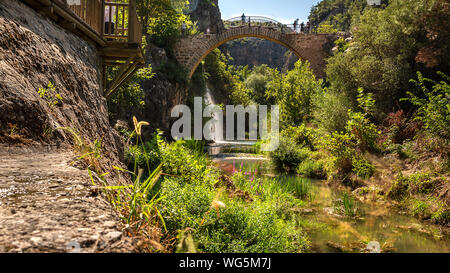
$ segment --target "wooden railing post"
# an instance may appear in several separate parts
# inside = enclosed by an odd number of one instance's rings
[[[138,22],[136,8],[136,0],[129,0],[129,4],[128,33],[128,41],[131,43],[136,43],[141,41],[136,41],[136,32],[138,31],[137,22]]]
[[[104,15],[105,11],[105,0],[101,0],[101,13],[100,30],[100,34],[103,38],[103,36],[105,33],[105,19]]]

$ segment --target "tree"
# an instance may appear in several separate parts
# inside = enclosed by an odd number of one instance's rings
[[[282,75],[278,72],[274,72],[273,79],[268,85],[267,98],[274,98],[276,102],[280,107],[280,116],[282,126],[294,126],[299,125],[303,122],[308,121],[311,117],[313,96],[323,91],[322,90],[322,80],[317,80],[309,66],[309,62],[302,62],[300,59],[295,65],[294,69],[290,71],[285,75]]]
[[[397,106],[397,101],[404,96],[406,90],[410,89],[409,79],[414,77],[415,71],[423,69],[423,65],[419,64],[416,59],[420,50],[430,45],[429,36],[430,22],[424,23],[422,18],[428,18],[433,11],[435,15],[438,11],[432,8],[443,0],[392,0],[385,10],[372,8],[365,10],[358,23],[353,26],[353,39],[348,48],[345,52],[339,52],[328,60],[327,76],[332,88],[335,92],[346,94],[352,100],[354,107],[356,103],[357,89],[361,87],[368,92],[373,93],[376,99],[379,113],[390,111]],[[434,49],[443,51],[448,46],[439,39],[442,44],[440,49],[433,43]],[[433,68],[444,70],[449,64],[442,63]]]

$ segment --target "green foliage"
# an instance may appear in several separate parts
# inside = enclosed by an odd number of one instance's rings
[[[275,72],[273,76],[273,80],[269,82],[267,96],[269,98],[274,98],[276,103],[280,106],[280,118],[282,126],[295,126],[307,121],[311,118],[313,97],[322,91],[322,80],[317,80],[310,68],[308,62],[302,62],[300,59],[295,65],[294,69],[290,71],[285,75],[281,75]]]
[[[439,73],[446,81],[442,81],[438,83],[422,76],[421,72],[417,72],[418,77],[418,81],[411,80],[418,86],[425,96],[425,98],[419,97],[408,91],[409,101],[419,108],[416,114],[416,119],[423,122],[426,130],[435,135],[444,139],[450,139],[450,86],[447,81],[449,81],[449,77],[441,73]],[[432,84],[432,89],[427,88],[427,83]]]
[[[409,182],[407,177],[403,176],[403,174],[399,173],[396,177],[394,182],[388,192],[387,196],[392,199],[396,200],[400,200],[407,196],[408,192]]]
[[[300,126],[290,126],[281,131],[281,136],[287,139],[291,139],[292,140],[298,145],[301,147],[306,147],[310,149],[311,150],[315,150],[318,140],[318,132],[313,128],[305,126],[305,124],[301,124]]]
[[[310,159],[308,158],[300,163],[297,169],[297,173],[305,177],[319,179],[326,179],[327,175],[325,163],[323,160],[316,160]]]
[[[276,73],[276,69],[271,69],[266,65],[262,65],[253,68],[251,72],[246,78],[245,82],[245,86],[251,91],[250,95],[252,99],[255,103],[263,105],[267,105],[272,102],[266,98],[266,90],[267,92],[269,82],[272,80],[274,73]]]
[[[352,171],[358,176],[364,179],[369,179],[373,174],[375,170],[375,168],[370,162],[365,159],[361,157],[359,158],[353,158],[353,160],[352,164],[353,168]]]
[[[373,152],[378,150],[377,144],[377,140],[381,132],[377,130],[376,126],[369,120],[369,116],[373,111],[375,103],[374,99],[372,98],[372,94],[364,94],[363,89],[358,89],[359,94],[357,99],[359,107],[365,112],[354,112],[349,109],[349,119],[347,123],[346,129],[356,141],[359,149],[363,151],[369,150]]]
[[[351,104],[348,98],[345,94],[340,93],[336,93],[329,89],[325,89],[322,93],[318,94],[314,99],[313,122],[323,131],[327,133],[340,132],[345,130],[347,122],[349,118],[348,113],[348,109],[351,108]]]
[[[308,18],[312,26],[315,28],[320,25],[324,25],[327,24],[338,30],[342,31],[346,31],[350,30],[350,26],[352,22],[358,19],[361,13],[367,5],[367,0],[322,0],[317,5],[313,6],[310,14]]]
[[[236,68],[229,64],[230,57],[222,53],[219,49],[214,49],[205,59],[203,68],[207,74],[208,81],[211,85],[216,97],[220,96],[220,94],[224,94],[222,101],[226,101],[230,99],[232,103],[238,105],[240,104],[246,106],[252,103],[251,98],[251,90],[246,87],[244,82],[246,77],[248,76],[248,67]]]
[[[60,106],[61,105],[63,100],[62,96],[58,93],[56,92],[56,88],[52,82],[49,82],[47,88],[39,88],[38,91],[40,98],[44,99],[50,107],[56,106]]]
[[[138,4],[138,12],[143,21],[144,21],[147,32],[150,36],[150,41],[156,45],[170,51],[178,39],[181,35],[181,27],[183,23],[185,23],[190,34],[197,33],[194,25],[187,16],[182,13],[183,8],[188,4],[188,1],[180,0],[176,1],[170,0],[158,0],[150,2],[146,1]]]
[[[400,200],[411,195],[416,194],[429,194],[433,192],[436,188],[439,183],[439,178],[435,178],[436,174],[429,172],[418,172],[405,177],[401,172],[396,176],[395,180],[388,193],[388,197],[396,200]]]
[[[334,204],[334,209],[337,213],[345,215],[351,217],[355,217],[357,214],[358,208],[357,210],[355,199],[346,192],[344,192],[341,197],[341,198],[335,201]]]
[[[334,26],[327,24],[323,24],[323,23],[319,25],[316,31],[320,34],[335,34],[339,31],[333,27]]]
[[[160,194],[165,200],[157,204],[164,218],[168,231],[173,234],[183,230],[189,229],[199,251],[217,253],[232,252],[245,253],[252,252],[256,253],[271,252],[296,252],[304,250],[308,243],[301,231],[292,220],[284,219],[275,207],[279,206],[274,199],[257,199],[250,203],[243,202],[239,199],[233,199],[223,194],[214,187],[219,178],[219,174],[208,168],[206,161],[196,159],[191,150],[187,146],[199,149],[199,144],[194,145],[181,142],[162,145],[162,155],[165,173],[167,173],[167,177],[161,184]],[[246,183],[250,181],[245,179]]]
[[[349,43],[346,42],[344,38],[342,38],[342,37],[338,39],[334,42],[338,50],[338,52],[345,52],[349,47]]]
[[[269,153],[271,159],[275,167],[278,171],[287,172],[293,172],[301,162],[307,158],[309,153],[310,153],[309,149],[300,147],[291,139],[283,137],[280,137],[279,147],[276,150]]]
[[[145,106],[145,95],[141,85],[145,81],[151,79],[154,75],[154,74],[150,65],[147,66],[147,67],[139,69],[130,79],[117,90],[107,101],[111,104],[126,107],[137,107],[139,108]],[[113,80],[114,76],[119,72],[120,68],[118,67],[109,68],[108,75],[108,79],[109,81]]]
[[[352,140],[352,136],[348,133],[341,133],[335,132],[330,135],[322,136],[321,144],[322,148],[328,151],[332,156],[331,160],[333,169],[334,170],[338,171],[338,176],[341,178],[345,178],[352,170],[353,165],[352,163],[353,159],[356,155],[356,144]]]
[[[404,90],[410,89],[409,80],[414,77],[414,71],[425,68],[418,63],[421,56],[427,55],[424,59],[432,59],[436,61],[431,66],[435,70],[448,67],[443,56],[436,56],[418,52],[432,45],[434,52],[448,52],[447,43],[436,44],[432,39],[427,38],[430,29],[440,28],[441,32],[436,32],[436,39],[442,39],[449,32],[433,20],[423,20],[429,18],[439,17],[440,12],[432,7],[443,1],[416,0],[391,0],[386,9],[366,9],[353,30],[353,39],[347,51],[338,53],[329,59],[326,73],[332,89],[337,92],[345,94],[356,104],[357,88],[361,87],[372,94],[377,98],[377,111],[383,111],[397,107],[396,102],[399,98],[404,97]],[[445,7],[440,11],[445,14]]]
[[[174,175],[187,183],[191,181],[204,181],[209,174],[214,171],[206,165],[206,162],[203,156],[199,156],[194,153],[189,149],[185,147],[186,145],[184,141],[179,141],[172,144],[162,143],[161,148],[161,158],[164,165],[164,170],[166,174]]]
[[[125,162],[129,169],[134,169],[135,164],[138,169],[150,170],[154,170],[161,162],[161,153],[159,147],[162,141],[161,137],[160,132],[155,132],[153,136],[151,141],[146,142],[129,146],[125,153]]]
[[[203,228],[204,232],[198,237],[199,248],[202,248],[205,252],[220,253],[234,252],[241,253],[273,253],[302,252],[306,247],[308,243],[301,231],[296,227],[296,223],[292,220],[283,220],[276,212],[273,201],[260,202],[256,201],[244,208],[242,203],[234,202],[230,202],[220,213],[220,218],[214,221],[208,221]]]

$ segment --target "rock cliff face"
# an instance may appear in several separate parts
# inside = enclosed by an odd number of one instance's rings
[[[96,48],[81,38],[65,31],[50,20],[40,15],[24,4],[16,0],[0,1],[0,142],[9,143],[19,142],[70,143],[72,137],[65,132],[56,129],[60,127],[70,127],[78,131],[80,135],[90,142],[97,139],[102,141],[106,158],[111,161],[118,161],[120,141],[111,128],[108,119],[108,112],[105,100],[101,94],[102,90],[100,62]],[[47,89],[46,95],[38,92],[40,88]],[[54,90],[48,87],[50,81],[54,86]]]
[[[188,96],[188,91],[187,84],[176,76],[179,67],[174,63],[175,61],[169,58],[165,50],[149,43],[145,49],[146,55],[146,65],[151,65],[154,75],[151,79],[144,81],[141,85],[144,95],[143,101],[145,103],[143,107],[131,107],[122,105],[118,106],[111,105],[109,110],[113,113],[113,117],[111,123],[115,124],[119,122],[123,124],[123,121],[128,124],[128,128],[132,126],[132,117],[136,116],[138,120],[143,120],[149,122],[150,126],[143,127],[144,134],[159,129],[165,132],[168,137],[170,134],[171,119],[170,115],[173,107],[180,104],[185,104]]]
[[[266,63],[269,67],[277,68],[281,71],[284,71],[288,69],[292,69],[298,58],[286,48],[274,42],[256,38],[245,38],[243,39],[235,40],[222,45],[220,48],[222,52],[228,52],[233,59],[233,64],[237,66],[243,66],[247,65],[250,67],[258,66]]]
[[[206,33],[208,28],[210,29],[211,33],[215,33],[224,28],[224,25],[222,21],[221,14],[218,3],[218,0],[198,0],[198,5],[190,15],[191,20],[198,23],[197,24],[199,31]]]

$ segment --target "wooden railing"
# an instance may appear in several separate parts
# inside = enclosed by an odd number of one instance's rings
[[[141,43],[142,35],[142,27],[137,17],[135,0],[116,2],[101,0],[80,0],[80,5],[70,5],[71,10],[103,37],[109,40],[127,41],[131,43]]]

